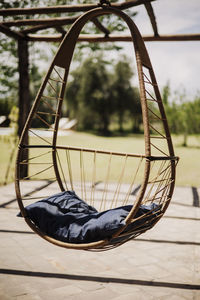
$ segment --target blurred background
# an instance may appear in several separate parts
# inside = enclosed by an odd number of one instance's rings
[[[116,148],[121,151],[127,151],[131,152],[133,148],[139,153],[144,153],[143,131],[137,74],[133,48],[131,42],[123,42],[93,43],[83,42],[77,44],[71,67],[68,85],[66,90],[60,125],[59,143],[75,145],[80,142],[85,146]],[[35,20],[45,18],[45,14],[25,15],[5,15],[1,14],[1,21],[8,29],[18,33],[29,34],[30,39],[24,46],[2,26],[0,30],[0,62],[1,66],[0,77],[0,145],[1,149],[0,162],[1,166],[0,179],[0,185],[11,183],[14,179],[15,161],[18,139],[23,129],[24,123],[41,83],[59,45],[62,35],[69,29],[70,25],[65,25],[61,27],[41,28],[33,35],[25,22],[20,25],[19,20]],[[171,41],[156,40],[145,42],[155,73],[162,96],[174,144],[176,155],[181,157],[177,172],[177,185],[199,187],[200,175],[200,100],[199,77],[200,62],[199,58],[200,46],[200,41],[193,38],[189,40]],[[200,25],[199,12],[200,4],[198,0],[175,0],[170,2],[166,0],[157,0],[151,2],[154,12],[159,36],[190,35],[198,35],[200,31]],[[79,0],[67,1],[25,0],[27,1],[1,1],[0,9],[19,8],[96,3],[96,1],[84,1]],[[125,10],[135,22],[144,38],[154,35],[145,5],[139,5]],[[111,34],[128,35],[128,30],[124,23],[118,18],[113,16],[100,19],[104,27],[108,29]],[[84,28],[82,34],[98,34],[102,32],[90,22]],[[26,111],[20,113],[22,91],[19,85],[28,85],[23,104]],[[21,83],[20,67],[28,64],[28,72],[25,77],[29,82]],[[49,18],[66,18],[66,13],[48,14]],[[33,124],[34,130],[41,130],[42,124],[38,121]],[[41,34],[55,37],[50,40],[39,38]],[[27,47],[28,51],[27,62],[23,58],[23,51]],[[70,13],[70,17],[76,17],[79,13]],[[48,120],[51,124],[54,120]],[[110,1],[114,3],[119,1]]]

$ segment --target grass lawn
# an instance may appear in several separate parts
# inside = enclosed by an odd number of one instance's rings
[[[183,186],[189,186],[200,187],[200,137],[190,136],[188,139],[188,147],[182,147],[181,145],[183,141],[183,138],[179,136],[175,138],[173,135],[173,141],[176,155],[180,157],[180,160],[177,168],[176,185]]]
[[[66,136],[62,136],[58,137],[58,144],[80,146],[91,148],[96,148],[101,149],[122,151],[125,152],[144,153],[144,143],[142,135],[136,135],[125,137],[101,137],[86,133],[81,133],[74,132]],[[181,186],[193,186],[200,187],[200,137],[190,136],[188,140],[188,147],[181,147],[182,137],[173,136],[173,140],[175,149],[175,154],[180,157],[180,160],[177,169],[177,176],[176,185]],[[4,183],[6,174],[9,168],[8,182],[12,181],[14,177],[14,173],[15,157],[11,162],[11,155],[13,150],[13,146],[6,137],[0,137],[0,145],[1,149],[0,162],[1,167],[0,176],[0,182],[1,186]]]
[[[0,136],[0,150],[1,148],[0,155],[0,185],[11,182],[14,178],[15,166],[15,162],[16,152],[17,148],[13,142],[13,139],[9,138],[6,136]]]

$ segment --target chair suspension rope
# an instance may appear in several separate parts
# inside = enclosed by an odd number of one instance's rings
[[[118,199],[121,186],[123,177],[124,175],[126,165],[127,161],[127,154],[124,159],[124,164],[122,168],[122,169],[117,185],[117,187],[114,194],[113,200],[111,204],[111,207],[113,207],[113,203],[116,208],[117,204]]]
[[[96,151],[94,151],[93,160],[93,167],[92,174],[91,189],[90,203],[93,207],[94,205],[94,200],[95,192],[96,182],[95,184],[96,178],[96,155],[97,155]]]
[[[111,161],[113,156],[112,153],[110,153],[109,158],[108,165],[106,173],[105,181],[104,186],[102,197],[101,205],[100,206],[100,210],[102,210],[102,206],[103,206],[103,210],[105,210],[106,206],[106,202],[108,190],[108,186],[110,174],[111,168]]]
[[[63,178],[63,180],[65,184],[65,189],[68,190],[68,187],[66,177],[64,172],[63,169],[59,154],[57,150],[56,149],[53,151],[56,151],[56,156],[60,170]]]
[[[133,179],[129,187],[128,191],[126,195],[123,203],[122,204],[122,205],[126,205],[130,196],[132,192],[133,188],[134,185],[138,174],[143,161],[143,157],[141,157],[138,164],[136,171],[133,177]]]
[[[69,177],[71,188],[73,191],[74,189],[73,184],[72,169],[71,163],[70,152],[68,148],[65,152],[66,154],[67,162]]]

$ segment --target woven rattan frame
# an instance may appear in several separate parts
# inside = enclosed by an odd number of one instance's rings
[[[117,9],[107,5],[103,5],[84,14],[74,23],[69,31],[64,38],[52,63],[37,95],[20,140],[16,166],[16,193],[19,206],[22,215],[29,226],[40,236],[46,240],[56,245],[67,248],[98,250],[96,251],[107,250],[116,247],[140,234],[154,226],[161,217],[167,208],[171,199],[173,193],[175,181],[175,171],[177,160],[175,156],[165,113],[160,94],[150,60],[142,38],[136,26],[130,17],[123,12]],[[144,167],[144,174],[140,189],[136,199],[133,204],[132,209],[126,219],[126,225],[112,236],[110,240],[103,240],[87,244],[72,244],[59,241],[52,238],[46,235],[27,217],[24,205],[24,198],[21,192],[21,182],[26,178],[21,178],[21,168],[23,164],[28,164],[30,161],[23,161],[21,152],[36,148],[46,149],[52,152],[52,157],[55,176],[61,191],[66,190],[63,184],[62,175],[59,169],[59,162],[57,154],[58,150],[73,150],[83,152],[90,152],[96,155],[97,153],[106,154],[111,153],[104,150],[86,149],[80,149],[67,146],[57,146],[57,140],[58,126],[65,89],[69,70],[75,46],[81,30],[86,23],[93,18],[106,14],[115,14],[122,18],[128,26],[133,40],[139,80],[141,104],[144,128],[145,148],[145,154],[119,153],[112,153],[112,155],[140,158],[145,160]],[[56,99],[57,103],[56,111],[51,114],[55,114],[55,122],[53,132],[53,137],[51,143],[36,145],[25,145],[24,142],[26,134],[31,132],[31,122],[36,114],[42,121],[42,117],[39,114],[38,107],[44,91],[52,73],[57,68],[61,68],[64,72],[63,76],[60,78],[61,86],[60,92]],[[139,228],[130,233],[123,233],[129,223],[134,221],[134,217],[139,207],[144,201],[144,197],[148,198],[148,188],[156,184],[159,186],[154,194],[150,197],[152,202],[156,201],[159,194],[159,203],[161,206],[159,213],[155,214],[155,221],[143,228]],[[159,174],[152,182],[149,178],[153,161],[163,163],[160,169]],[[167,151],[162,150],[151,141],[155,138],[159,138],[165,141]],[[161,122],[163,129],[162,133],[151,125],[150,118],[150,113],[157,122]],[[159,115],[152,111],[147,102],[153,102],[158,106]],[[146,84],[149,84],[153,90],[154,95],[151,95],[146,88]],[[156,149],[159,155],[152,155],[152,148]],[[147,76],[144,69],[148,72]],[[120,240],[119,237],[125,237]],[[153,130],[154,136],[151,133]]]

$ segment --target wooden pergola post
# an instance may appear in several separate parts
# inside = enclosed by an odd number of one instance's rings
[[[18,57],[19,79],[19,108],[18,129],[18,135],[21,136],[30,108],[30,100],[29,79],[29,58],[28,43],[29,42],[24,39],[20,38],[19,40],[18,38]],[[27,176],[28,176],[28,166],[29,165],[26,164],[22,165],[23,169],[21,173],[23,178]],[[28,158],[28,151],[27,149],[23,151],[23,160],[27,160]],[[24,140],[26,145],[28,145],[29,141],[28,140],[28,133]]]

